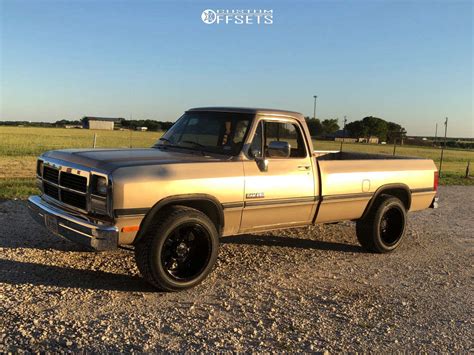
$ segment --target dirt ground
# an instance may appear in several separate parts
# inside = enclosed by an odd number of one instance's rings
[[[0,352],[17,351],[170,351],[378,351],[473,352],[473,287],[474,187],[440,187],[440,209],[411,213],[405,242],[396,252],[386,255],[369,254],[359,248],[351,222],[269,233],[222,238],[218,266],[206,281],[194,289],[179,293],[160,293],[153,290],[139,277],[132,252],[123,250],[107,253],[94,253],[49,234],[28,217],[25,201],[5,201],[0,203]]]

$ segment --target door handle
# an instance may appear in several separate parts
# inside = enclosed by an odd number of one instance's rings
[[[299,167],[298,165],[298,170],[309,170],[311,166],[309,165],[300,165]]]

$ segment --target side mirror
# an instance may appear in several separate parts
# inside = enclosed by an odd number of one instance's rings
[[[287,142],[283,141],[271,141],[267,149],[267,153],[268,157],[272,157],[287,158],[290,156],[291,149],[291,145]]]
[[[262,155],[262,153],[261,148],[257,147],[250,147],[248,151],[250,156],[250,157],[254,158],[261,157]]]
[[[255,159],[256,163],[258,167],[261,172],[267,172],[268,170],[268,160],[264,158],[258,157],[256,158]]]

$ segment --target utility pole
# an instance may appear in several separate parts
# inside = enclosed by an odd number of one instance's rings
[[[313,118],[316,119],[316,107],[317,95],[312,96],[314,97],[314,105]]]
[[[434,142],[434,146],[436,146],[437,141],[437,137],[438,123],[436,123],[435,134]]]
[[[347,120],[346,116],[344,116],[343,134],[343,135],[340,147],[340,152],[342,152],[343,146],[344,141],[345,137],[346,124]]]
[[[132,148],[132,132],[131,127],[133,126],[129,126],[129,147]],[[130,114],[130,121],[132,121],[132,114]],[[131,125],[131,122],[130,123]]]
[[[396,150],[396,146],[397,138],[395,134],[394,139],[394,143],[393,152],[393,156],[395,156]]]
[[[403,128],[400,128],[400,131],[398,132],[399,136],[400,145],[402,144],[403,130]],[[397,136],[395,135],[394,139],[394,143],[393,156],[395,156],[396,150]]]
[[[444,125],[445,125],[445,129],[444,142],[441,152],[440,164],[439,171],[439,175],[441,178],[442,174],[442,166],[443,160],[444,150],[446,147],[447,129],[448,121],[448,117],[446,117]]]

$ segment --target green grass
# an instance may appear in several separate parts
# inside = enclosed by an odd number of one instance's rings
[[[30,195],[37,194],[39,191],[36,186],[34,178],[9,178],[5,179],[0,179],[0,199],[13,199],[17,198],[19,199],[23,199]]]
[[[148,147],[152,146],[162,134],[162,132],[117,131],[102,131],[75,129],[51,128],[21,127],[16,127],[0,126],[0,157],[9,156],[37,156],[45,151],[58,149],[71,148],[93,148],[94,134],[97,134],[96,145],[97,148],[109,148]]]
[[[37,192],[34,181],[36,157],[45,151],[57,149],[72,148],[92,148],[95,133],[97,135],[96,148],[104,148],[151,147],[161,136],[163,132],[113,131],[99,131],[75,129],[22,127],[12,127],[0,126],[0,198],[24,198],[31,194]],[[439,184],[452,185],[474,185],[474,179],[464,179],[466,165],[469,160],[474,164],[474,151],[462,150],[446,150],[444,154],[443,175]],[[405,146],[396,148],[396,154],[401,155],[433,159],[439,168],[440,149],[425,147],[419,147]],[[349,151],[387,154],[391,155],[393,151],[393,145],[349,144],[345,143],[343,149]],[[316,150],[339,150],[341,143],[332,141],[312,141]]]
[[[457,173],[450,172],[446,172],[444,173],[443,173],[439,180],[439,184],[442,185],[457,185],[470,186],[474,186],[474,177],[467,178],[463,177],[466,175],[461,175]]]

